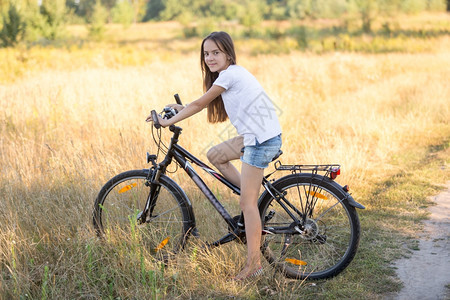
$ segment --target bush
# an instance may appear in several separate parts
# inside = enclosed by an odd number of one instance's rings
[[[43,18],[43,22],[39,19],[39,28],[44,38],[51,40],[54,40],[64,35],[64,30],[68,13],[69,13],[66,7],[65,0],[43,0],[40,9],[40,18]]]
[[[19,12],[13,3],[9,8],[7,15],[2,15],[3,22],[3,26],[0,32],[0,36],[1,44],[4,47],[15,46],[23,37],[25,33],[25,29],[26,27],[23,16]]]
[[[246,4],[248,9],[242,9],[239,13],[239,22],[246,28],[245,35],[248,37],[255,37],[257,32],[256,28],[260,25],[263,20],[263,5],[257,1],[247,0]]]
[[[111,14],[112,12],[112,18],[114,23],[118,23],[122,24],[125,28],[129,27],[133,21],[134,17],[134,13],[132,5],[127,1],[119,1],[113,8]]]
[[[105,30],[106,30],[105,24],[108,14],[107,10],[104,8],[99,0],[96,0],[95,7],[94,5],[93,12],[90,18],[88,27],[89,35],[92,39],[99,40],[103,39]]]

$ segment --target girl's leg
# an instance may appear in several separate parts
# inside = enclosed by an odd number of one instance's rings
[[[261,235],[262,229],[259,211],[257,206],[257,202],[264,173],[264,170],[242,162],[241,191],[240,206],[243,212],[244,216],[246,234],[247,244],[247,261],[244,269],[234,278],[239,279],[244,278],[253,273],[259,268],[261,267],[260,252]]]
[[[241,177],[239,171],[229,161],[239,159],[241,155],[241,150],[243,147],[243,136],[238,136],[217,145],[211,148],[207,153],[207,158],[224,176],[227,179],[236,186],[240,187],[241,183]]]

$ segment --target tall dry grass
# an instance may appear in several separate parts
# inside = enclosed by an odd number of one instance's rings
[[[158,109],[173,101],[172,95],[178,92],[184,102],[191,102],[202,94],[202,85],[197,52],[175,53],[164,58],[157,56],[139,66],[109,66],[107,62],[115,52],[111,49],[89,59],[97,59],[95,67],[89,64],[67,68],[48,68],[26,75],[12,83],[0,85],[0,167],[0,217],[0,298],[131,298],[264,297],[298,298],[302,293],[302,283],[286,281],[278,275],[269,275],[257,286],[243,286],[223,280],[238,271],[245,253],[245,246],[234,244],[204,254],[193,243],[174,266],[164,267],[153,261],[145,249],[132,241],[118,241],[105,244],[97,241],[91,226],[91,213],[96,194],[107,179],[124,170],[146,168],[145,152],[156,153],[156,148],[151,139],[151,126],[143,121],[151,109]],[[281,56],[269,55],[251,56],[238,53],[238,61],[256,76],[281,111],[280,119],[283,130],[283,163],[341,163],[343,172],[337,181],[350,185],[357,200],[367,206],[369,213],[380,208],[378,200],[365,198],[373,183],[398,170],[399,166],[391,163],[397,157],[402,157],[413,149],[444,143],[450,137],[450,88],[447,81],[450,76],[450,40],[444,36],[440,48],[431,53],[373,55],[353,53],[334,53],[319,55],[297,52]],[[184,128],[180,143],[204,160],[207,147],[220,141],[218,134],[229,128],[229,124],[212,125],[207,123],[203,112],[179,124]],[[227,229],[184,175],[176,173],[174,177],[192,198],[202,237],[214,236]],[[217,194],[230,210],[237,213],[237,198],[211,182]],[[58,62],[58,52],[66,59],[66,49],[54,50],[54,60]]]

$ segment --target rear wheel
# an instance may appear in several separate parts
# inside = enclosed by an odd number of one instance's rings
[[[345,269],[355,256],[359,242],[360,230],[360,224],[355,208],[349,205],[345,199],[345,194],[342,189],[328,179],[318,175],[304,174],[293,174],[282,178],[273,183],[274,187],[283,194],[283,198],[297,208],[296,212],[290,207],[289,211],[298,219],[298,223],[290,216],[278,201],[265,192],[260,202],[260,212],[265,221],[266,232],[274,232],[265,234],[262,241],[262,252],[266,259],[289,278],[305,279],[321,279],[335,276]],[[280,203],[286,204],[281,198]]]
[[[151,215],[146,222],[140,224],[140,217],[143,211],[150,192],[150,187],[147,179],[149,170],[133,170],[117,175],[108,181],[99,193],[94,206],[93,222],[98,235],[113,240],[125,240],[136,239],[151,253],[158,259],[165,260],[176,253],[184,247],[188,233],[193,223],[189,209],[189,201],[184,193],[176,183],[164,175],[160,176],[160,190]]]

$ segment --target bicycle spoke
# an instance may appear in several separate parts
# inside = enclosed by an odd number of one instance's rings
[[[174,207],[161,213],[155,216],[151,216],[151,220],[152,222],[156,220],[157,222],[157,219],[162,217],[163,216],[168,214],[173,211],[178,209],[178,207]]]

